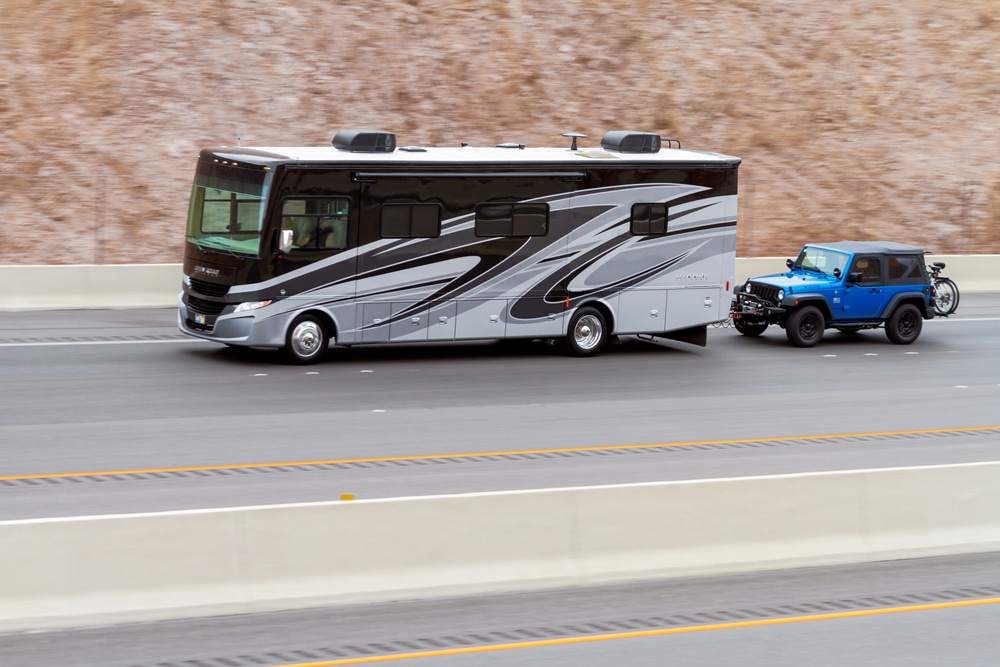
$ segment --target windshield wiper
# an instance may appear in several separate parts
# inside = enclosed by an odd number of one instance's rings
[[[208,254],[207,248],[230,255],[244,261],[248,257],[253,257],[253,254],[240,254],[224,245],[215,243],[207,239],[201,239],[197,240],[191,239],[191,242],[204,254]]]
[[[814,272],[818,273],[822,275],[826,275],[824,271],[815,267],[811,266],[807,267],[800,264],[794,267],[802,270]]]

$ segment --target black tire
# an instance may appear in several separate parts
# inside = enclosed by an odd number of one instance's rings
[[[609,337],[607,324],[603,314],[598,309],[591,307],[582,307],[577,310],[571,318],[568,327],[566,341],[566,348],[568,353],[573,356],[584,357],[596,355],[606,344]]]
[[[918,337],[922,329],[923,318],[919,309],[914,304],[903,304],[894,311],[885,325],[886,335],[891,342],[898,345],[905,345],[914,342]]]
[[[946,317],[956,311],[959,301],[960,295],[956,284],[949,278],[941,278],[935,282],[934,287],[935,294],[933,300],[936,315]]]
[[[737,331],[745,336],[752,337],[757,337],[765,332],[769,325],[767,321],[749,321],[743,318],[734,318],[733,323]]]
[[[313,364],[322,357],[327,348],[329,339],[328,332],[322,320],[313,315],[305,314],[296,318],[289,327],[283,351],[285,359],[290,363],[301,365]]]
[[[786,323],[786,335],[789,341],[796,347],[813,347],[822,337],[825,326],[825,319],[822,312],[816,306],[802,306],[791,313]]]

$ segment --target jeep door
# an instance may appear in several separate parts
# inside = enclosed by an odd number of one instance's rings
[[[843,293],[843,316],[845,320],[874,320],[879,319],[888,301],[889,294],[885,287],[885,261],[881,255],[856,255],[848,270]]]

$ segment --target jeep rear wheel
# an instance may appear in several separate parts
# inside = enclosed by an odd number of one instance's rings
[[[756,337],[761,335],[768,327],[768,321],[753,321],[742,318],[734,318],[733,323],[737,331],[742,334],[749,337]]]
[[[914,304],[904,304],[895,310],[885,325],[886,335],[891,342],[898,345],[910,344],[917,339],[922,329],[922,317],[919,309]]]
[[[825,319],[821,311],[813,306],[804,306],[792,312],[786,323],[786,335],[789,341],[796,347],[812,347],[821,339],[825,326]]]

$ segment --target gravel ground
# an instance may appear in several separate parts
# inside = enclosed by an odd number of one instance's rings
[[[0,264],[170,263],[180,261],[190,177],[199,147],[214,145],[327,145],[338,128],[375,127],[396,132],[402,145],[496,144],[563,145],[562,132],[584,132],[593,146],[608,129],[644,129],[679,139],[684,146],[742,156],[739,256],[788,255],[806,241],[885,238],[923,245],[938,253],[1000,253],[1000,119],[1000,4],[995,0],[911,0],[907,2],[782,0],[706,3],[689,0],[602,2],[598,0],[432,0],[340,1],[172,0],[0,0]]]

